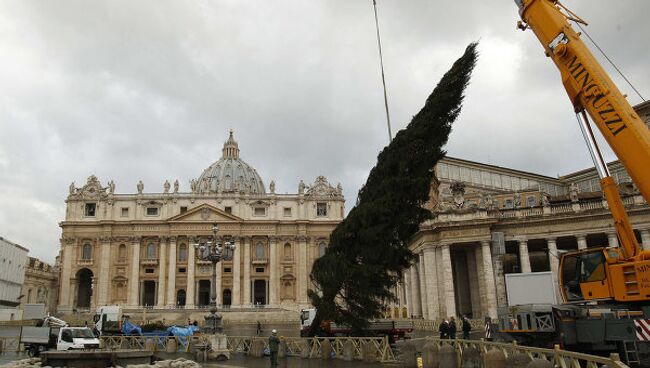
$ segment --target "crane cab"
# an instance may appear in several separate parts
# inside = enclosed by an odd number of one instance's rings
[[[650,298],[650,260],[635,258],[625,261],[619,248],[612,247],[610,248],[598,248],[563,254],[560,260],[560,289],[564,301],[571,303],[586,301],[614,300],[622,302],[647,302]]]

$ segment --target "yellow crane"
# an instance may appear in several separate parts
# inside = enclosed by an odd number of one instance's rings
[[[563,84],[577,114],[581,129],[600,178],[600,183],[611,212],[621,246],[586,250],[565,254],[561,257],[559,281],[564,299],[568,302],[596,300],[613,300],[619,302],[646,302],[650,300],[650,251],[643,251],[637,241],[620,197],[617,186],[610,174],[594,137],[589,120],[589,116],[626,169],[646,201],[650,203],[650,131],[581,39],[581,34],[573,29],[569,21],[586,23],[557,0],[516,0],[522,21],[518,23],[519,28],[532,30],[560,72]]]

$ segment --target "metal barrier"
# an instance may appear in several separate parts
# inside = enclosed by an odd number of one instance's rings
[[[377,361],[384,362],[396,362],[395,356],[386,337],[317,337],[313,338],[291,337],[281,338],[286,348],[286,355],[291,356],[301,356],[318,359],[321,355],[321,348],[324,340],[329,340],[335,357],[343,358],[344,347],[349,341],[353,347],[352,359],[362,360],[363,356],[363,345],[367,344],[369,350],[374,354]],[[104,349],[140,349],[156,351],[168,351],[169,341],[176,340],[176,346],[172,351],[183,352],[194,352],[199,348],[206,345],[210,339],[210,335],[198,335],[189,337],[167,336],[104,336],[100,337]],[[268,338],[262,337],[227,336],[227,347],[231,352],[249,354],[254,341],[261,341],[264,348],[268,347]]]
[[[409,340],[412,342],[422,341],[435,343],[439,348],[444,345],[450,345],[455,349],[460,367],[461,358],[464,350],[468,348],[478,349],[480,353],[483,366],[485,365],[485,357],[488,351],[495,350],[499,350],[507,357],[512,354],[517,353],[521,353],[526,355],[532,359],[540,359],[552,362],[555,367],[562,368],[598,368],[604,365],[611,368],[630,368],[620,360],[619,354],[613,353],[608,357],[597,356],[593,355],[568,351],[560,349],[557,344],[554,349],[548,349],[524,346],[513,343],[505,343],[489,342],[482,340],[464,340],[460,339],[454,340],[441,339],[433,337],[426,337]]]
[[[17,337],[0,337],[0,353],[11,352],[19,352],[21,351],[20,338],[16,336]]]

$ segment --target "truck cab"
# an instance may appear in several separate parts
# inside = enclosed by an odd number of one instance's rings
[[[95,328],[99,335],[114,335],[121,334],[123,313],[121,306],[102,306],[97,308],[96,313],[93,319],[95,323]]]
[[[90,349],[98,349],[100,344],[99,339],[96,337],[91,329],[87,327],[64,327],[59,329],[56,345],[56,350],[67,350]]]

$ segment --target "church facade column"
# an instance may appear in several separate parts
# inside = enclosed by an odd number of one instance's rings
[[[244,255],[243,260],[244,264],[243,291],[243,297],[242,304],[245,306],[251,306],[251,283],[250,276],[251,254],[251,237],[247,237],[243,239],[244,251]]]
[[[438,285],[439,285],[436,272],[429,272],[429,270],[435,270],[438,263],[436,260],[435,248],[431,247],[424,249],[423,254],[424,266],[426,273],[425,287],[427,298],[427,319],[434,320],[440,317],[440,305],[438,297]]]
[[[127,304],[132,307],[136,307],[139,306],[140,272],[140,237],[134,237],[132,240],[132,246],[131,269],[130,278],[128,283],[129,287],[129,291]]]
[[[607,233],[608,241],[610,247],[619,247],[619,243],[618,238],[616,232],[609,232],[611,233]]]
[[[298,250],[299,254],[298,263],[298,273],[297,277],[298,289],[298,303],[301,305],[305,305],[308,303],[307,298],[307,285],[309,281],[308,274],[308,269],[307,265],[308,261],[307,252],[308,251],[306,237],[300,236],[302,237],[298,237]]]
[[[169,242],[169,237],[165,237],[160,239],[159,250],[158,282],[157,287],[157,303],[156,303],[158,307],[163,307],[165,306],[166,284],[167,253],[167,246]]]
[[[168,261],[167,284],[166,292],[167,290],[167,305],[172,306],[176,305],[176,276],[177,246],[176,237],[169,237]],[[187,305],[187,298],[186,303]]]
[[[521,273],[530,273],[532,272],[530,263],[530,259],[528,250],[527,239],[523,238],[518,239],[519,247],[519,251],[520,269]]]
[[[454,283],[450,250],[450,245],[443,245],[441,248],[441,260],[438,262],[442,269],[443,273],[443,280],[445,312],[447,317],[456,316],[456,309],[455,298]]]
[[[579,250],[586,249],[587,249],[587,242],[586,235],[576,235],[577,245]]]
[[[273,236],[269,238],[269,303],[271,306],[275,306],[280,303],[278,303],[277,293],[279,288],[278,281],[278,272],[277,241],[276,237]]]
[[[234,242],[235,248],[233,255],[232,272],[233,276],[232,301],[232,307],[239,307],[241,304],[241,242],[241,238],[235,237],[232,241]]]
[[[646,250],[650,250],[650,230],[648,229],[643,229],[639,231],[641,236],[642,249]]]
[[[99,251],[100,257],[93,257],[95,261],[99,263],[99,278],[97,282],[97,303],[101,306],[110,304],[109,303],[110,268],[111,258],[111,239],[108,237],[98,238]]]
[[[411,312],[414,317],[422,317],[421,303],[420,296],[420,288],[417,267],[415,263],[410,266],[410,284],[412,304],[411,307]]]
[[[188,253],[187,266],[186,301],[186,308],[191,309],[195,308],[195,291],[196,287],[195,283],[196,251],[194,245],[196,243],[196,239],[191,238],[188,243]]]
[[[61,239],[62,255],[62,267],[60,284],[59,307],[59,311],[67,311],[72,310],[73,305],[71,302],[71,297],[72,293],[71,288],[71,274],[73,257],[76,241],[69,239]]]
[[[425,268],[424,254],[421,250],[418,255],[419,260],[418,265],[418,272],[419,286],[421,298],[421,314],[424,319],[429,319],[427,300],[426,283],[427,271]]]

